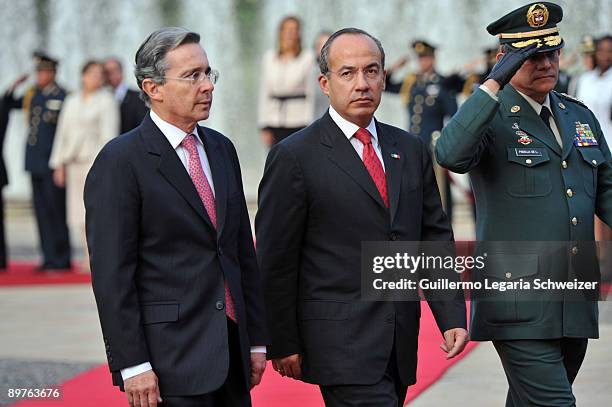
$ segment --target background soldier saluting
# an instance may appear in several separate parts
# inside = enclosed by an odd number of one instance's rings
[[[9,109],[23,108],[28,126],[28,133],[25,162],[25,168],[31,175],[33,201],[43,255],[43,262],[38,269],[42,271],[62,271],[70,268],[70,247],[66,216],[65,189],[57,187],[53,182],[51,169],[48,164],[54,140],[57,122],[66,91],[55,82],[58,61],[40,52],[34,53],[36,70],[35,84],[25,92],[24,97],[16,97],[14,93],[17,87],[27,79],[27,75],[23,75],[14,82],[4,96],[5,107]]]
[[[596,279],[599,272],[593,248],[594,232],[593,220],[596,213],[609,226],[612,222],[612,172],[610,152],[599,124],[592,112],[578,101],[553,91],[558,78],[560,50],[564,44],[556,25],[562,18],[562,9],[553,3],[532,3],[511,12],[488,26],[488,32],[499,37],[501,46],[498,61],[485,82],[464,104],[444,130],[436,146],[436,154],[439,164],[453,171],[464,173],[469,171],[475,194],[477,211],[477,239],[483,241],[522,241],[523,252],[510,256],[499,255],[489,259],[486,272],[490,278],[503,281],[531,280],[544,277],[565,280],[573,273],[591,273]],[[506,406],[574,406],[576,402],[571,387],[586,353],[588,338],[598,338],[598,318],[597,301],[592,298],[568,300],[565,295],[551,302],[541,298],[527,302],[515,297],[509,302],[473,302],[471,334],[473,340],[493,340],[509,382]],[[546,254],[544,242],[570,242],[553,256]]]

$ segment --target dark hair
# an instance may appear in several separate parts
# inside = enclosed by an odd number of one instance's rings
[[[330,48],[335,39],[341,36],[346,34],[357,35],[363,35],[368,37],[374,41],[378,48],[380,52],[381,56],[381,69],[384,69],[385,63],[385,53],[381,43],[379,40],[367,32],[363,30],[356,28],[344,28],[337,31],[332,34],[331,35],[323,46],[321,50],[319,65],[320,70],[321,74],[326,75],[329,73],[329,66],[328,61]]]
[[[83,75],[92,67],[97,65],[98,66],[102,67],[102,65],[100,61],[94,60],[87,60],[84,64],[81,70],[81,75]]]
[[[298,26],[299,39],[298,40],[298,50],[297,54],[299,55],[302,51],[301,30],[301,20],[296,16],[292,15],[288,15],[283,18],[280,22],[278,28],[278,55],[282,54],[281,53],[280,35],[284,25],[288,22],[292,21],[296,23]]]
[[[181,27],[163,27],[150,34],[141,45],[135,55],[135,67],[134,71],[138,85],[141,90],[140,96],[147,106],[150,107],[150,98],[142,89],[142,82],[146,79],[150,79],[156,83],[163,84],[165,81],[165,73],[167,69],[166,56],[169,52],[184,44],[199,43],[200,39],[200,35]]]
[[[597,46],[601,43],[605,41],[612,41],[612,35],[608,34],[600,37],[595,40],[595,50],[597,50]]]

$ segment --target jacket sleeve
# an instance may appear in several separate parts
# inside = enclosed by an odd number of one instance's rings
[[[598,136],[598,141],[600,145],[600,149],[604,156],[605,162],[600,165],[597,170],[597,182],[596,215],[609,226],[612,227],[612,157],[604,135],[599,123],[593,114],[593,119],[595,123],[595,131]]]
[[[441,136],[437,141],[435,149],[436,160],[442,166],[456,173],[465,173],[476,167],[492,141],[492,136],[488,131],[489,125],[499,108],[499,103],[481,89],[477,89],[472,96],[468,98],[458,111],[444,128]]]
[[[307,199],[302,172],[293,154],[281,144],[275,146],[268,155],[262,180],[259,187],[259,207],[256,219],[257,253],[260,266],[264,279],[264,294],[267,320],[270,331],[270,345],[267,356],[272,359],[301,353],[301,347],[297,316],[298,282],[303,234],[307,219]]]
[[[247,328],[250,346],[263,346],[268,344],[268,337],[266,325],[262,284],[262,277],[257,262],[248,211],[244,194],[240,165],[236,151],[232,143],[228,140],[229,147],[236,179],[240,189],[241,195],[241,210],[238,242],[237,240],[239,259],[241,280],[247,316]]]
[[[143,330],[136,282],[140,218],[140,204],[139,187],[128,158],[124,156],[127,149],[122,145],[111,143],[98,155],[86,180],[84,195],[86,214],[86,232],[92,272],[92,283],[102,329],[110,371],[114,372],[128,367],[135,366],[150,360]]]
[[[455,255],[453,233],[448,218],[442,209],[440,197],[432,165],[431,154],[421,141],[421,156],[424,191],[423,192],[422,237],[422,248],[427,254],[440,256]],[[442,333],[453,328],[467,328],[466,310],[463,292],[459,290],[443,290],[429,291],[425,290],[424,294],[435,318],[437,325]],[[449,274],[449,270],[431,270],[430,273],[444,273],[442,276],[454,281],[459,280],[459,275],[453,271]],[[430,279],[441,276],[426,275],[426,273],[419,273],[419,278],[426,277]]]

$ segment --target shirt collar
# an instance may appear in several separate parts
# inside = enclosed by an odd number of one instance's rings
[[[152,120],[168,140],[175,151],[181,144],[183,140],[187,134],[194,134],[198,143],[202,144],[201,138],[198,132],[197,125],[191,133],[186,133],[179,128],[161,119],[151,108],[150,112],[150,116]]]
[[[345,119],[331,106],[329,108],[329,113],[332,119],[338,126],[346,137],[350,140],[355,134],[360,127],[353,123]],[[370,133],[374,142],[378,143],[376,127],[374,118],[372,118],[369,124],[366,128]]]
[[[543,104],[541,104],[536,101],[530,97],[517,90],[517,91],[529,104],[534,110],[538,116],[540,114],[543,106],[546,106],[552,114],[552,111],[550,103],[550,97],[547,93],[546,98]]]

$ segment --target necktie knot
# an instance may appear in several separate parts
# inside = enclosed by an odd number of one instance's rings
[[[367,129],[361,128],[359,128],[355,134],[355,137],[365,145],[370,144],[372,143],[371,139],[372,137],[370,133]]]
[[[195,151],[197,151],[196,144],[195,135],[191,133],[186,135],[181,143],[186,150],[191,154]]]

